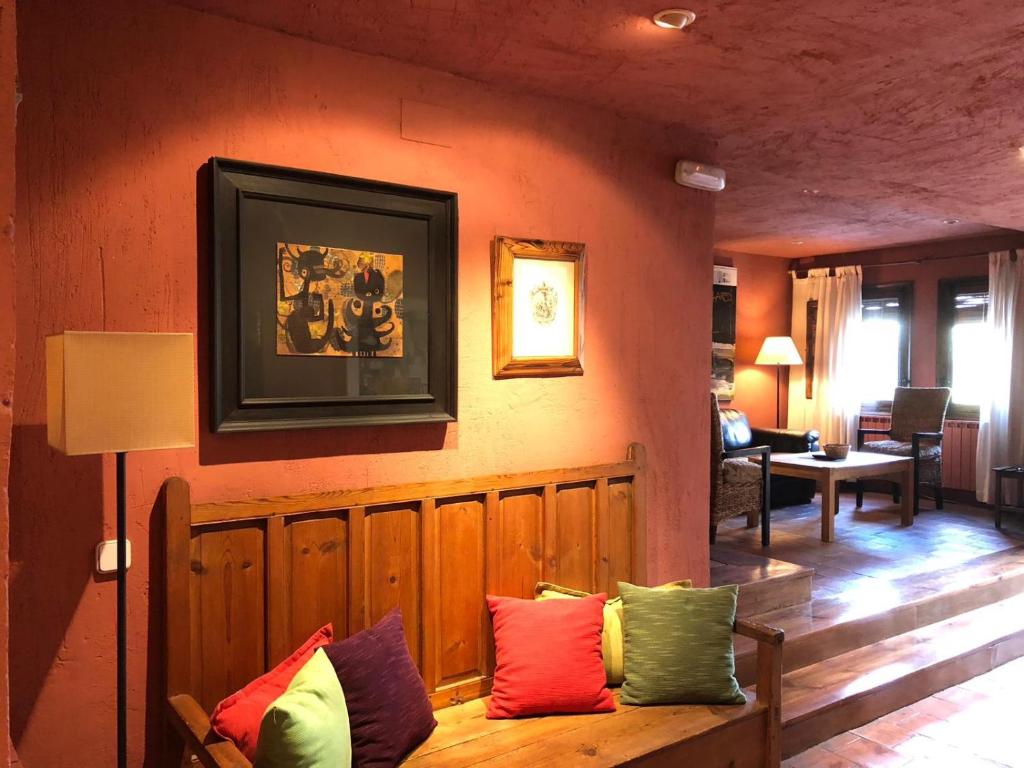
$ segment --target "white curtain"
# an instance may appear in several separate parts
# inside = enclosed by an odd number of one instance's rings
[[[861,325],[862,271],[860,266],[835,268],[833,276],[827,268],[809,270],[807,278],[799,278],[793,273],[792,336],[805,362],[805,366],[792,366],[790,370],[788,427],[792,429],[818,429],[821,433],[822,443],[855,443],[860,409],[860,399],[856,384],[858,340]],[[811,300],[817,302],[814,363],[812,385],[809,398],[806,377],[808,304]]]
[[[987,353],[990,386],[988,402],[981,404],[977,451],[976,490],[978,500],[989,503],[994,502],[993,467],[1024,462],[1024,250],[991,253],[989,259],[989,288],[990,300],[988,322],[991,346]]]

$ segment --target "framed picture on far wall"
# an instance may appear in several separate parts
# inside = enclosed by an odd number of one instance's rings
[[[736,308],[737,284],[737,268],[714,265],[712,320],[712,336],[711,391],[723,400],[732,400],[735,393]]]
[[[498,236],[494,246],[492,309],[493,375],[497,378],[570,376],[583,374],[583,345],[585,245],[578,243],[522,239]]]
[[[456,356],[457,196],[453,193],[215,158],[209,162],[212,202],[212,349],[211,428],[215,433],[339,426],[453,421],[456,416]]]

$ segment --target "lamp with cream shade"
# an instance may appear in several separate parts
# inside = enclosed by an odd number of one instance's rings
[[[781,417],[780,390],[781,374],[781,366],[801,365],[803,361],[792,338],[788,336],[772,336],[766,337],[755,361],[756,365],[776,365],[776,427],[780,427]]]
[[[127,762],[126,673],[127,566],[126,453],[132,451],[190,447],[195,444],[195,372],[192,334],[160,333],[67,332],[46,338],[48,444],[69,456],[112,453],[116,454],[117,542],[117,693],[118,767],[125,768]]]

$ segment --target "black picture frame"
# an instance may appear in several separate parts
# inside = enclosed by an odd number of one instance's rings
[[[211,189],[211,430],[216,433],[374,425],[453,422],[457,413],[457,197],[455,193],[215,157],[208,160]],[[404,253],[403,314],[407,337],[402,358],[276,354],[278,333],[277,278],[266,271],[277,271],[279,241],[388,253]],[[273,327],[272,338],[262,329]]]

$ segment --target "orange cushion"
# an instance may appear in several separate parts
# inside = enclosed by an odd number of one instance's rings
[[[294,677],[319,648],[333,642],[333,626],[329,623],[318,630],[294,653],[271,670],[218,703],[211,716],[211,724],[215,732],[223,738],[231,740],[251,762],[255,759],[259,730],[264,714],[271,703],[283,694]]]
[[[486,717],[495,719],[547,714],[608,712],[615,709],[614,701],[606,683],[601,641],[605,595],[601,593],[576,600],[558,600],[538,601],[488,596],[487,601],[492,615],[496,653],[496,665]]]

